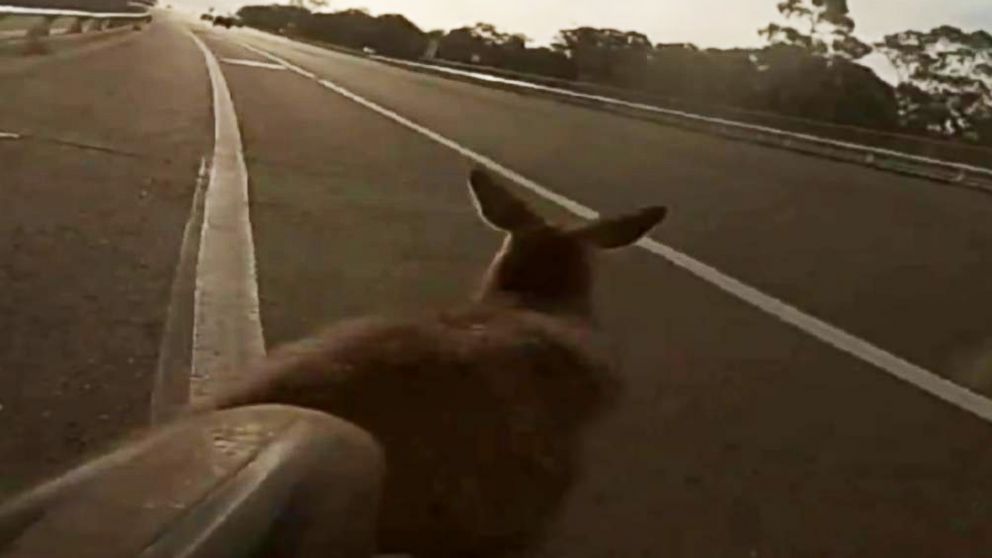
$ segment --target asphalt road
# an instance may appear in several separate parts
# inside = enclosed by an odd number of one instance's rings
[[[0,131],[21,134],[21,139],[0,140],[0,366],[0,493],[6,493],[63,467],[129,429],[147,422],[149,397],[183,229],[188,217],[198,168],[212,141],[208,82],[202,56],[186,36],[162,25],[139,33],[117,36],[49,57],[0,60]]]
[[[243,134],[264,331],[269,346],[296,339],[333,320],[370,313],[407,314],[464,300],[500,240],[477,219],[463,184],[469,164],[462,155],[294,72],[231,61],[271,62],[246,44],[276,55],[591,208],[607,212],[663,202],[672,213],[655,238],[832,324],[973,390],[992,396],[992,227],[992,198],[972,191],[685,131],[560,103],[421,74],[248,31],[199,31],[223,67]],[[992,542],[992,426],[761,312],[644,250],[632,249],[605,259],[596,303],[612,342],[626,392],[619,408],[594,427],[584,447],[585,473],[541,549],[539,556],[984,556]],[[0,141],[2,188],[0,311],[0,478],[23,482],[144,420],[169,292],[199,161],[212,147],[209,88],[202,58],[178,23],[162,21],[120,43],[24,68],[15,81],[0,75],[0,129],[31,134],[22,141]],[[534,200],[550,217],[567,218],[560,208]]]

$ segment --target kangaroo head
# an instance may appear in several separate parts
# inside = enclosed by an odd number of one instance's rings
[[[484,221],[507,235],[502,247],[488,269],[479,298],[484,301],[501,301],[543,312],[585,315],[591,313],[592,251],[624,247],[637,242],[665,217],[667,210],[663,207],[650,207],[631,214],[607,219],[602,218],[577,228],[561,228],[548,223],[486,172],[478,169],[471,172],[469,185],[478,210]]]

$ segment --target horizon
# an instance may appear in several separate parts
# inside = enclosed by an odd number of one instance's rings
[[[324,11],[365,9],[374,15],[393,13],[402,15],[426,32],[440,28],[445,31],[482,22],[492,24],[502,31],[525,34],[532,46],[549,45],[561,29],[584,26],[605,27],[644,33],[654,43],[691,43],[702,48],[753,48],[768,44],[757,32],[762,26],[782,19],[776,8],[777,0],[697,0],[691,7],[678,0],[625,0],[629,10],[609,10],[612,5],[590,0],[574,0],[563,9],[564,3],[545,2],[536,10],[529,0],[507,0],[497,5],[483,0],[412,0],[401,8],[391,0],[332,0]],[[850,0],[851,14],[857,25],[855,34],[868,42],[878,41],[888,34],[910,29],[929,30],[942,25],[953,25],[969,32],[981,29],[992,30],[992,4],[982,5],[982,0],[944,0],[943,5],[935,6],[932,0],[902,0],[894,14],[895,1]],[[164,3],[202,12],[212,7],[221,12],[234,12],[244,5],[286,4],[286,1],[208,0],[164,0]],[[893,86],[899,83],[898,72],[884,55],[874,52],[857,62],[871,69],[880,79]],[[712,13],[720,13],[721,17],[707,17]]]
[[[617,5],[587,0],[574,0],[568,3],[546,2],[538,5],[528,0],[509,0],[496,4],[482,0],[412,0],[400,6],[392,0],[344,0],[328,4],[328,11],[362,8],[375,15],[390,13],[402,14],[424,31],[439,29],[448,30],[481,22],[490,23],[504,31],[524,34],[536,45],[548,44],[561,29],[582,26],[606,27],[644,33],[655,43],[691,43],[704,48],[756,47],[765,44],[757,30],[770,22],[782,20],[776,10],[776,0],[697,0],[691,7],[678,0],[626,0],[624,10],[611,9]],[[869,41],[877,41],[887,34],[910,29],[928,30],[946,23],[970,31],[992,28],[992,5],[978,0],[945,0],[938,5],[931,0],[907,0],[882,2],[875,0],[851,0],[851,13],[857,24],[856,34]],[[198,11],[205,11],[212,7],[221,12],[233,12],[244,5],[283,4],[288,2],[233,0],[166,0],[161,3]]]

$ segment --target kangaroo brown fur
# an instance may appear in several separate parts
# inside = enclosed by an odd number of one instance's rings
[[[664,218],[665,208],[651,208],[632,215],[568,230],[551,226],[483,171],[475,170],[469,181],[480,214],[493,226],[508,233],[506,241],[487,272],[479,295],[464,307],[414,321],[368,318],[343,322],[314,337],[276,350],[259,368],[245,375],[253,380],[213,401],[213,409],[264,403],[280,403],[321,410],[352,422],[371,432],[386,450],[387,473],[377,539],[382,550],[409,552],[416,556],[485,556],[505,554],[530,543],[541,534],[573,482],[576,470],[574,453],[582,426],[608,406],[616,391],[615,381],[597,351],[591,319],[592,249],[615,248],[633,243]]]

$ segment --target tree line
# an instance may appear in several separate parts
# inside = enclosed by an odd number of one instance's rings
[[[415,59],[430,56],[443,60],[615,87],[684,102],[757,111],[894,132],[904,132],[992,145],[992,35],[983,31],[970,33],[946,25],[927,31],[910,30],[886,36],[876,44],[868,44],[855,35],[856,27],[846,0],[784,0],[777,6],[782,18],[758,31],[768,44],[760,48],[706,49],[690,44],[654,43],[641,32],[582,26],[560,31],[550,46],[531,46],[526,36],[502,31],[485,22],[448,31],[424,31],[400,14],[373,16],[366,11],[310,12],[300,0],[293,5],[247,6],[237,15],[249,26],[400,58]],[[897,70],[899,83],[892,87],[859,61],[874,51],[883,54]]]

